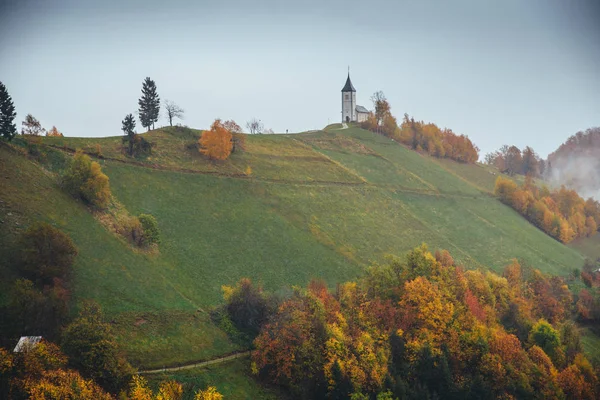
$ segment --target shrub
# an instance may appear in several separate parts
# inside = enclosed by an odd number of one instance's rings
[[[118,217],[116,229],[118,234],[124,237],[133,244],[140,247],[143,243],[144,237],[144,231],[140,220],[136,217],[124,215],[119,217]]]
[[[75,155],[69,167],[65,172],[62,178],[62,182],[65,189],[75,197],[79,198],[92,205],[99,208],[104,208],[108,205],[111,195],[109,184],[109,179],[101,170],[100,165],[96,162],[91,161],[90,157],[78,150]]]
[[[139,222],[140,222],[143,234],[142,243],[145,245],[149,245],[156,244],[160,243],[160,233],[157,221],[156,221],[155,217],[149,214],[140,214],[138,218]]]

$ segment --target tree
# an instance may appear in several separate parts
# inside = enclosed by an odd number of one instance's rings
[[[72,195],[81,199],[99,208],[105,208],[108,204],[111,198],[111,194],[108,177],[102,172],[100,166],[96,161],[92,162],[89,156],[80,151],[77,151],[70,165],[62,177],[62,182],[65,189]]]
[[[142,97],[138,100],[139,108],[139,117],[143,127],[148,129],[152,126],[154,130],[154,123],[158,121],[160,106],[160,99],[157,93],[157,88],[155,82],[147,76],[143,82],[142,91]]]
[[[252,119],[246,123],[246,127],[252,135],[253,134],[259,134],[263,132],[264,128],[264,127],[263,123],[255,118]]]
[[[170,126],[174,125],[173,124],[172,122],[174,118],[183,119],[184,110],[176,104],[173,102],[169,100],[165,100],[165,104],[164,105],[167,116],[168,117]]]
[[[26,379],[25,391],[30,399],[36,399],[53,400],[80,399],[111,400],[114,398],[108,393],[107,393],[92,380],[83,378],[77,371],[59,369],[55,370],[44,371],[39,379],[34,380]]]
[[[244,278],[239,281],[235,287],[223,286],[224,297],[226,302],[226,308],[232,322],[241,330],[249,333],[254,337],[258,334],[259,330],[266,321],[270,311],[268,301],[260,286],[254,286],[249,278]]]
[[[64,135],[59,131],[57,129],[54,125],[50,130],[46,132],[46,136],[49,137],[63,137]]]
[[[122,130],[125,136],[122,140],[128,143],[128,155],[133,156],[135,140],[136,135],[135,130],[135,126],[136,124],[133,116],[130,112],[125,118],[122,122]]]
[[[537,176],[539,172],[540,174],[539,167],[539,163],[537,155],[531,147],[527,146],[523,151],[522,156],[522,174],[525,175]]]
[[[23,129],[22,127],[21,134],[23,135],[38,136],[42,135],[45,131],[38,120],[30,114],[27,114],[26,118],[22,123]]]
[[[69,364],[81,372],[84,377],[92,378],[108,391],[115,393],[125,386],[132,374],[132,369],[125,359],[120,355],[115,337],[112,332],[111,326],[103,321],[103,315],[99,305],[92,302],[87,302],[83,306],[77,318],[63,330],[61,347],[69,359]]]
[[[370,97],[374,105],[375,111],[375,116],[377,120],[378,126],[383,122],[385,117],[391,114],[391,109],[389,103],[386,98],[382,91],[377,91]]]
[[[510,146],[504,154],[504,158],[506,171],[509,175],[514,175],[522,170],[522,158],[521,151],[515,146]]]
[[[39,222],[31,225],[23,235],[20,242],[20,260],[19,267],[24,276],[37,282],[41,288],[45,284],[51,284],[55,278],[65,279],[69,274],[77,254],[77,250],[73,242],[69,236],[58,229],[44,222]]]
[[[201,137],[199,140],[200,147],[199,151],[210,158],[218,160],[224,160],[228,158],[232,151],[233,144],[232,141],[232,134],[223,125],[220,119],[216,119],[213,123],[210,130],[203,132]]]
[[[241,127],[233,120],[228,120],[223,122],[223,126],[232,133],[233,138],[233,142],[232,153],[238,150],[245,150],[245,136]]]
[[[14,123],[14,120],[16,116],[15,108],[12,99],[7,90],[6,86],[0,81],[0,136],[10,141],[17,133],[16,127]]]
[[[203,390],[199,390],[195,395],[194,400],[221,400],[223,399],[223,395],[218,392],[215,386],[210,386],[206,388],[208,389]]]

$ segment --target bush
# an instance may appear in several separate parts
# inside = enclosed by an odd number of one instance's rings
[[[142,244],[147,245],[157,244],[160,243],[160,233],[157,222],[154,216],[147,214],[140,214],[138,218],[143,232]]]
[[[20,262],[18,263],[20,271],[24,276],[42,285],[52,283],[54,278],[65,279],[70,272],[72,265],[77,254],[77,250],[70,237],[61,231],[46,223],[42,222],[38,222],[29,227],[21,238],[19,247],[21,252]]]
[[[75,155],[69,167],[65,172],[62,178],[62,182],[65,189],[75,197],[79,198],[92,205],[99,208],[104,208],[108,205],[111,195],[109,184],[109,179],[101,170],[100,165],[96,162],[91,161],[90,157],[78,150]]]
[[[140,221],[137,217],[127,216],[126,215],[118,217],[116,229],[118,234],[124,237],[133,244],[140,247],[143,243],[144,237],[144,231],[142,225]]]

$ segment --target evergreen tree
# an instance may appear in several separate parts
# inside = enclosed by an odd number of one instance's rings
[[[133,153],[136,133],[135,135],[135,126],[136,124],[133,116],[130,112],[125,118],[122,122],[122,130],[125,136],[122,141],[128,143],[128,154],[132,157]]]
[[[15,108],[11,97],[8,92],[4,84],[0,81],[0,136],[10,141],[17,133],[16,127],[13,121],[16,116]]]
[[[160,108],[160,99],[157,93],[156,83],[148,77],[146,77],[143,83],[142,92],[142,97],[138,100],[139,108],[139,117],[143,127],[147,127],[148,131],[151,125],[154,129],[154,123],[158,120]]]

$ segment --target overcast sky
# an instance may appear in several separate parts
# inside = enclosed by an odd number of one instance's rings
[[[71,0],[0,0],[0,80],[6,85],[16,105],[18,124],[30,112],[48,129],[54,124],[67,136],[120,136],[121,121],[127,113],[136,113],[143,79],[148,75],[156,81],[160,98],[173,100],[187,111],[183,123],[195,128],[207,128],[215,118],[234,119],[241,125],[255,116],[277,132],[317,129],[341,119],[341,91],[349,64],[358,104],[371,109],[370,95],[377,90],[384,90],[399,121],[404,113],[469,136],[482,149],[482,155],[504,144],[530,145],[544,157],[577,130],[600,125],[600,7],[593,6],[594,0],[525,0],[395,1],[311,0],[233,1]]]

